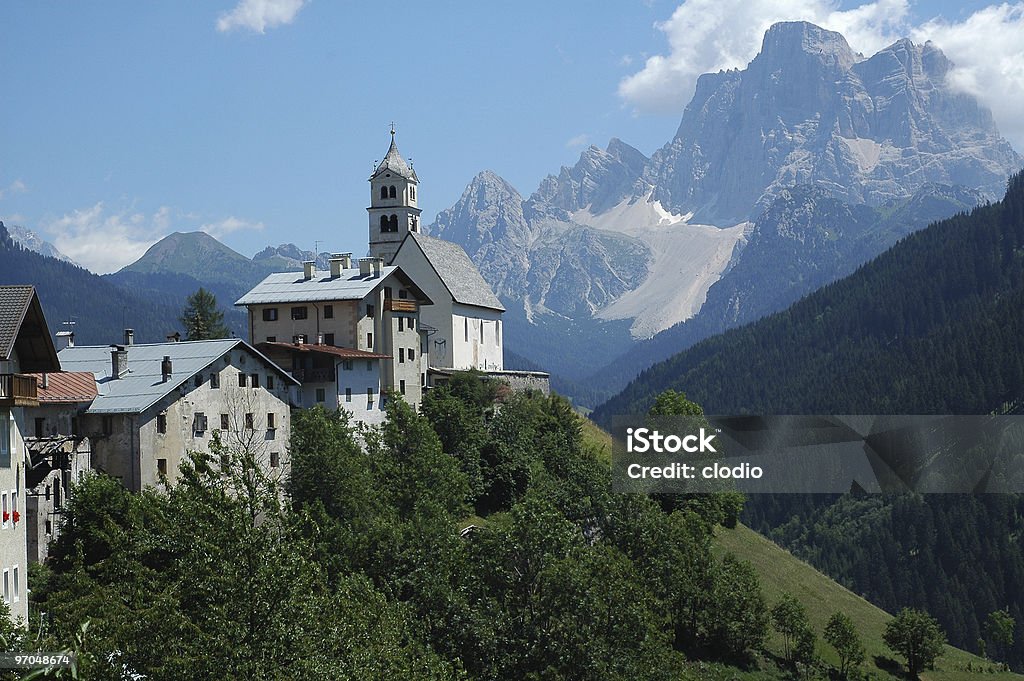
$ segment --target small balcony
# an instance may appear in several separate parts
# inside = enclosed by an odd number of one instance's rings
[[[384,307],[385,311],[402,312],[408,312],[415,313],[417,310],[417,302],[410,300],[406,300],[389,298],[384,301]]]
[[[36,377],[18,374],[0,374],[0,407],[6,408],[19,407],[35,407],[39,405],[37,383]]]

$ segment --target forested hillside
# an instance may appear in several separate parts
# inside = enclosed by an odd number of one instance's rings
[[[594,413],[598,419],[644,410],[665,387],[682,390],[712,413],[845,414],[851,413],[960,414],[1001,412],[1015,407],[1024,391],[1024,174],[1011,178],[1004,201],[937,223],[907,238],[847,278],[818,291],[786,311],[706,341],[646,371],[623,392]],[[883,608],[922,607],[938,617],[955,644],[979,651],[987,619],[994,610],[1024,613],[1024,559],[1019,538],[1024,534],[1022,502],[1017,497],[834,498],[755,495],[747,504],[744,520]],[[988,640],[987,649],[1018,666],[1024,663],[1024,642],[1019,631],[1011,644],[996,651]]]
[[[643,413],[662,389],[682,389],[710,413],[833,414],[870,413],[987,413],[1024,393],[1024,174],[1012,177],[1004,200],[943,221],[908,237],[848,277],[818,291],[783,312],[712,338],[649,369],[594,413],[598,421],[614,414]]]
[[[2,223],[0,223],[0,284],[33,284],[37,289],[51,333],[61,330],[63,321],[73,321],[77,344],[104,344],[121,342],[123,328],[134,328],[136,342],[157,342],[165,340],[167,334],[182,330],[178,321],[183,306],[174,297],[160,297],[144,292],[138,292],[123,288],[78,266],[24,249],[13,242]]]

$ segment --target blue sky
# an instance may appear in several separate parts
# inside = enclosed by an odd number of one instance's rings
[[[545,175],[574,162],[584,146],[617,136],[648,154],[671,139],[697,73],[746,62],[756,51],[761,27],[781,18],[805,18],[843,30],[855,48],[869,53],[898,34],[949,42],[966,65],[965,86],[985,93],[1006,86],[987,103],[1012,127],[1024,87],[1021,4],[985,9],[989,3],[880,0],[870,4],[821,0],[689,0],[681,2],[360,3],[290,0],[228,0],[202,3],[4,3],[0,8],[3,107],[0,113],[0,219],[33,229],[94,271],[111,271],[131,261],[168,232],[204,229],[248,256],[266,245],[293,242],[310,249],[317,240],[322,250],[366,250],[367,176],[388,147],[390,122],[396,123],[400,150],[416,162],[426,222],[455,202],[476,172],[492,169],[528,196]],[[981,56],[967,46],[981,34],[986,38]],[[1019,149],[1024,138],[1015,128],[1006,133]]]

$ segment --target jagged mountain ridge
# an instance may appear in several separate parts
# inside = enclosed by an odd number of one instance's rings
[[[843,36],[800,21],[774,25],[766,34],[761,52],[745,69],[703,75],[673,139],[650,157],[615,138],[606,149],[586,148],[576,164],[544,179],[528,200],[493,172],[478,174],[454,207],[441,213],[428,231],[464,246],[511,312],[507,335],[511,348],[529,359],[583,381],[550,347],[578,342],[580,328],[602,332],[604,350],[629,356],[635,340],[653,344],[668,330],[700,313],[722,276],[747,277],[755,289],[753,262],[770,263],[777,247],[791,260],[790,245],[762,238],[750,243],[753,221],[795,187],[815,187],[819,197],[833,197],[843,208],[816,200],[803,222],[810,230],[794,276],[782,278],[782,290],[737,291],[730,310],[714,311],[730,324],[771,313],[879,253],[909,231],[1003,193],[1006,177],[1024,163],[997,131],[990,113],[971,97],[954,91],[944,81],[952,66],[936,46],[901,40],[868,58],[853,53]],[[878,209],[864,238],[839,240],[851,252],[837,253],[824,222],[841,213],[852,230],[860,203]],[[589,352],[590,371],[621,360]],[[583,234],[603,247],[586,249],[578,246]],[[630,245],[643,262],[629,262]]]
[[[1022,166],[1022,159],[999,134],[990,112],[971,96],[953,90],[945,81],[953,65],[935,45],[900,40],[866,59],[854,54],[843,36],[805,22],[786,22],[774,25],[766,32],[761,51],[746,69],[701,75],[674,139],[654,154],[643,175],[665,207],[719,224],[731,224],[763,209],[782,188],[800,184],[819,184],[847,202],[879,205],[890,199],[907,197],[926,183],[957,184],[979,189],[992,199],[1002,196],[1007,175]]]
[[[66,262],[77,265],[72,259],[62,252],[53,244],[45,240],[34,231],[19,225],[12,224],[5,227],[10,238],[24,248],[44,256],[51,257]]]

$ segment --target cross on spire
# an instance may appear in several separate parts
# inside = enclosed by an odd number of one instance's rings
[[[393,120],[390,125],[390,133],[392,137],[393,138],[394,138],[396,130],[395,129],[395,124]]]

